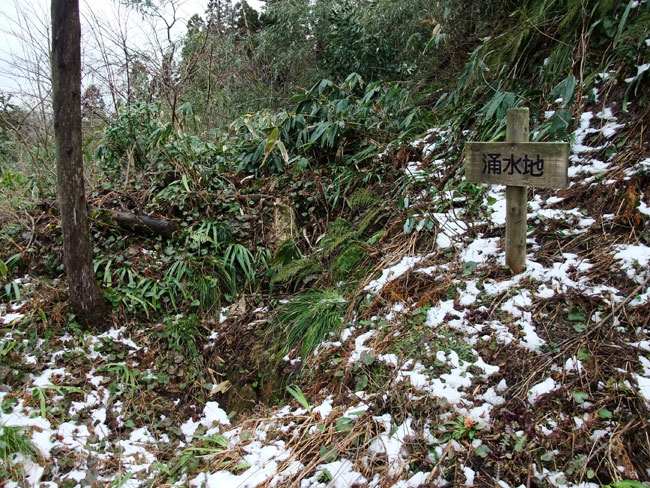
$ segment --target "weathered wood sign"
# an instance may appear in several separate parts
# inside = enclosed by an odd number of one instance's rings
[[[467,181],[494,184],[502,184],[510,186],[531,186],[543,188],[564,188],[568,186],[567,166],[569,147],[568,143],[534,143],[530,142],[516,143],[491,142],[485,143],[474,143],[466,144],[466,177]]]
[[[466,179],[471,182],[506,185],[506,263],[516,274],[525,270],[526,244],[527,186],[546,188],[566,188],[568,184],[568,165],[569,143],[537,143],[529,142],[529,113],[527,108],[507,110],[506,142],[490,142],[486,143],[470,142],[466,144]]]

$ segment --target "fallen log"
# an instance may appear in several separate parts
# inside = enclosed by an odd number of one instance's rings
[[[146,215],[119,211],[92,206],[88,206],[88,213],[90,217],[108,225],[118,225],[124,228],[132,230],[136,232],[143,232],[170,238],[174,232],[180,229],[179,224],[172,220],[167,219],[163,217],[154,217]],[[59,203],[55,200],[45,200],[44,205],[51,208],[59,209]]]

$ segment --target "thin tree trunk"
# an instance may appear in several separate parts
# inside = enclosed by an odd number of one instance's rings
[[[71,305],[78,321],[85,327],[102,327],[107,325],[107,305],[102,296],[94,275],[92,263],[92,249],[90,241],[84,185],[81,127],[81,72],[79,0],[51,0],[52,24],[52,85],[58,185],[63,237],[64,263],[68,279]]]

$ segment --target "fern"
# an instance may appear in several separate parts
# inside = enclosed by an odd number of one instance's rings
[[[292,239],[286,239],[279,247],[273,257],[272,262],[272,266],[284,266],[292,261],[304,258],[300,250],[296,244]]]
[[[359,243],[353,243],[346,247],[343,251],[333,262],[330,268],[335,279],[340,280],[345,278],[347,274],[351,271],[365,258],[366,254],[364,249]]]
[[[588,457],[584,454],[579,454],[572,458],[565,469],[565,473],[568,475],[571,475],[584,469],[587,465]]]
[[[343,243],[347,242],[352,238],[356,237],[356,234],[351,225],[346,220],[339,218],[329,224],[327,233],[320,243],[324,258],[326,258],[339,248]]]
[[[300,259],[291,261],[278,269],[272,278],[271,282],[272,284],[279,283],[287,284],[292,282],[295,283],[299,283],[312,274],[320,273],[322,269],[321,266],[316,259],[311,258],[309,259]]]
[[[387,215],[384,211],[383,213],[381,208],[375,208],[367,213],[360,222],[357,227],[357,236],[360,237],[371,227],[379,224],[380,220],[384,218]]]
[[[356,209],[366,209],[374,205],[378,202],[378,198],[375,195],[370,189],[366,188],[361,188],[356,191],[352,195],[349,200],[349,204],[351,208]]]

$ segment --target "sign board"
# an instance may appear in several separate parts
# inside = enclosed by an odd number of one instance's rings
[[[471,182],[506,185],[506,235],[505,245],[506,263],[514,273],[520,273],[526,268],[527,202],[527,186],[546,188],[566,188],[568,184],[568,165],[569,143],[529,143],[529,112],[527,108],[507,109],[506,142],[467,142],[466,147],[466,179]]]
[[[495,142],[482,143],[478,142],[471,142],[466,144],[466,179],[471,182],[494,184],[500,184],[510,186],[530,186],[544,188],[566,188],[568,184],[568,163],[569,143]]]

